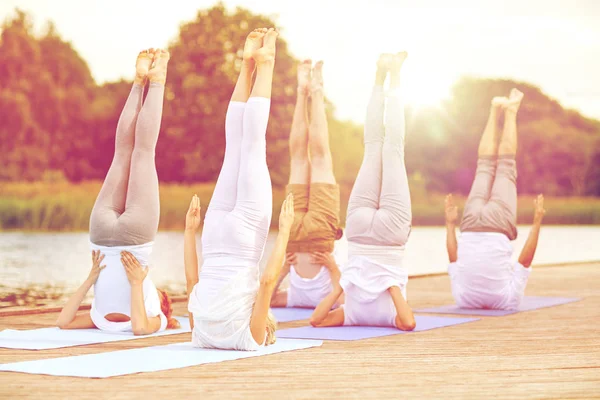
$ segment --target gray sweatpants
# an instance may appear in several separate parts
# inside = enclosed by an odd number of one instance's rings
[[[404,147],[405,131],[404,108],[403,103],[397,95],[388,96],[384,122],[385,97],[382,86],[375,86],[368,106],[364,132],[365,149],[363,161],[349,199],[346,232],[348,241],[369,245],[400,246],[406,243],[410,234],[412,217],[410,195],[407,174],[404,162]]]
[[[138,84],[133,86],[117,124],[114,157],[91,214],[90,221],[90,239],[92,243],[103,246],[122,246],[143,244],[154,240],[158,227],[160,213],[159,204],[159,186],[155,162],[155,150],[159,134],[162,115],[164,86],[151,82],[145,101],[142,106],[144,88]]]
[[[498,160],[489,158],[479,158],[475,177],[464,211],[460,228],[462,232],[496,232],[503,233],[511,240],[516,239],[517,235],[516,221],[517,215],[516,161],[511,158],[499,158]]]

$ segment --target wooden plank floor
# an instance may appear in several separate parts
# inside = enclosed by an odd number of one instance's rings
[[[478,322],[418,333],[351,342],[325,342],[322,347],[248,359],[153,373],[147,373],[107,379],[89,379],[32,375],[15,373],[0,373],[0,398],[41,398],[50,399],[81,398],[195,398],[199,399],[260,398],[492,398],[600,398],[600,262],[567,266],[536,268],[532,273],[527,290],[528,295],[584,297],[584,301],[503,317],[484,317]],[[94,353],[188,341],[189,335],[172,336],[44,351],[33,351],[0,349],[0,363]],[[410,280],[409,299],[413,307],[441,305],[452,301],[447,275]],[[33,315],[0,317],[0,329],[11,328],[23,329],[50,325],[56,318],[56,313]],[[281,324],[282,328],[300,326],[302,322]],[[176,312],[185,312],[185,303],[177,303]]]

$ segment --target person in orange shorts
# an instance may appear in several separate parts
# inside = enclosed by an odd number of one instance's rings
[[[291,163],[290,176],[287,192],[293,194],[295,203],[295,219],[288,244],[285,264],[280,276],[278,288],[272,298],[271,307],[293,307],[314,308],[330,293],[333,287],[332,277],[329,272],[331,268],[338,269],[333,254],[335,241],[342,237],[342,231],[339,227],[340,191],[334,175],[323,89],[322,61],[317,62],[313,68],[311,60],[305,60],[298,65],[298,92],[289,141]],[[279,286],[288,273],[290,284],[288,290],[280,290]],[[308,113],[310,109],[310,123]]]

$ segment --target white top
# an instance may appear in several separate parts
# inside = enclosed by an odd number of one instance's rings
[[[322,265],[318,274],[312,278],[305,278],[300,276],[293,265],[290,267],[289,282],[289,287],[287,291],[287,307],[297,307],[316,308],[321,301],[331,292],[333,288],[330,274],[328,268]],[[332,255],[337,265],[342,268],[339,258],[339,250],[337,242]]]
[[[238,259],[234,257],[225,256],[205,259],[199,276],[199,281],[194,287],[189,296],[188,311],[193,314],[194,322],[194,328],[192,334],[192,342],[194,346],[204,348],[243,350],[258,350],[261,346],[253,339],[250,329],[250,322],[253,308],[259,288],[259,268],[246,260]]]
[[[449,265],[448,271],[451,279],[453,295],[459,307],[472,308],[515,309],[520,304],[531,268],[525,268],[519,263],[511,260],[513,251],[510,241],[507,236],[501,233],[487,232],[463,232],[458,241],[458,254],[457,261]]]
[[[145,244],[133,246],[122,246],[108,247],[91,244],[91,249],[100,251],[105,257],[102,264],[106,266],[101,272],[94,286],[94,296],[91,307],[90,316],[97,328],[108,331],[119,332],[132,330],[131,321],[125,322],[113,322],[106,320],[105,316],[112,313],[118,313],[131,317],[131,287],[120,257],[121,251],[129,251],[143,266],[148,267],[148,262],[153,246],[153,241]],[[167,320],[162,312],[159,296],[156,288],[150,278],[146,277],[143,283],[144,304],[148,317],[161,316],[161,326],[159,331],[166,330]]]
[[[287,293],[287,307],[300,307],[315,308],[332,290],[332,283],[329,271],[326,267],[322,267],[317,275],[312,278],[304,278],[297,274],[293,265],[290,269],[289,282],[289,287]]]
[[[340,284],[345,293],[344,318],[344,325],[389,326],[395,326],[395,319],[397,315],[396,309],[388,289],[398,285],[405,299],[408,274],[404,268],[402,262],[404,246],[390,246],[362,245],[354,243],[349,243],[349,260],[342,274]],[[394,264],[388,264],[381,261],[394,262]]]

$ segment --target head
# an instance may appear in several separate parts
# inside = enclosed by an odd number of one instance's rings
[[[167,319],[168,323],[167,324],[167,329],[175,329],[180,328],[180,323],[174,318],[172,316],[173,311],[172,302],[168,294],[164,290],[157,289],[158,294],[161,305],[161,310]]]
[[[270,310],[269,310],[266,322],[266,335],[265,344],[266,346],[274,344],[276,340],[275,332],[277,328],[277,322],[274,316]]]

